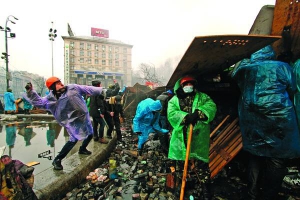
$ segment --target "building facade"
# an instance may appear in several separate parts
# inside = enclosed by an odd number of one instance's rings
[[[11,71],[11,79],[9,82],[9,86],[12,90],[16,99],[22,97],[22,93],[26,92],[25,91],[25,87],[28,82],[31,82],[35,90],[42,95],[45,95],[45,92],[48,90],[45,85],[45,78],[36,74],[29,73],[26,71]],[[5,67],[0,67],[0,98],[3,103],[3,96],[6,91],[7,91],[6,78],[6,72]]]
[[[64,83],[69,84],[76,83],[74,84],[91,85],[91,80],[97,79],[102,82],[102,86],[107,88],[111,83],[112,85],[115,78],[119,82],[120,86],[132,86],[132,47],[134,46],[116,40],[91,36],[77,37],[79,36],[62,36],[64,43]]]

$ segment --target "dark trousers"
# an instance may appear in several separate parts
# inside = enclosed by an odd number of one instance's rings
[[[68,141],[63,147],[59,153],[56,157],[55,160],[60,160],[64,159],[74,146],[76,145],[77,141],[73,142],[72,141]],[[80,148],[80,150],[85,150],[88,145],[93,137],[92,135],[89,135],[85,140],[84,139]]]
[[[117,137],[119,139],[123,138],[122,137],[121,134],[120,123],[121,125],[119,115],[113,117],[115,129],[116,129]]]
[[[277,197],[278,192],[281,186],[282,181],[286,173],[286,159],[277,158],[263,157],[253,155],[249,153],[248,174],[248,199],[250,199],[275,200]],[[259,188],[262,188],[261,195],[259,193]]]
[[[104,132],[105,123],[103,118],[99,117],[92,117],[93,121],[93,127],[94,137],[97,138],[103,138]],[[98,126],[99,124],[99,128],[98,130]]]
[[[107,136],[113,136],[111,134],[113,130],[114,124],[113,123],[113,119],[109,114],[105,114],[105,116],[104,114],[105,120],[108,126],[107,132]]]

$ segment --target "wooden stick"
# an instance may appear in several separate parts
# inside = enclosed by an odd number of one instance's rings
[[[211,132],[210,137],[212,137],[217,131],[225,122],[230,116],[231,115],[227,115],[219,125]]]
[[[182,179],[182,183],[180,196],[180,200],[183,200],[184,198],[184,192],[186,183],[186,179],[188,166],[189,157],[190,153],[190,149],[192,137],[193,126],[194,125],[190,124],[190,127],[188,140],[186,152],[186,156],[184,166],[184,170]]]

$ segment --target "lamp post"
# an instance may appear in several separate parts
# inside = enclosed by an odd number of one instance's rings
[[[51,42],[52,56],[52,76],[54,76],[53,60],[53,42],[57,36],[56,32],[58,31],[55,29],[53,29],[53,22],[51,22],[52,24],[52,28],[50,28],[49,33],[49,38]]]
[[[18,20],[19,19],[13,16],[14,15],[9,15],[6,20],[5,26],[4,29],[0,26],[0,29],[5,32],[5,51],[7,51],[2,53],[3,56],[0,58],[5,59],[6,67],[6,74],[7,90],[9,87],[9,81],[11,77],[10,77],[8,65],[9,61],[8,56],[9,56],[8,51],[8,46],[7,37],[8,39],[7,33],[12,31],[11,30],[8,26],[7,28],[7,23],[10,22],[13,24],[15,24],[15,22],[9,19],[11,18],[11,17],[15,19],[16,20]],[[10,38],[15,38],[15,33],[10,33]]]

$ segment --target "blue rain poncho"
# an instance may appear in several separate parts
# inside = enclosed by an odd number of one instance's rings
[[[16,109],[14,94],[11,92],[5,92],[4,95],[4,101],[5,107],[5,111],[15,111]]]
[[[297,117],[298,121],[298,127],[300,127],[300,59],[299,59],[294,63],[293,68],[293,74],[295,79],[296,87],[296,93],[294,95],[294,103]]]
[[[242,134],[243,148],[252,154],[259,156],[282,158],[294,158],[300,156],[300,138],[293,103],[291,99],[295,91],[295,84],[292,75],[292,70],[289,64],[275,60],[275,53],[270,45],[252,54],[250,60],[245,58],[241,63],[233,72],[232,76],[237,82],[241,92],[239,104],[239,121]]]
[[[85,139],[89,135],[93,135],[93,130],[92,125],[87,107],[84,100],[83,101],[82,95],[86,94],[93,95],[100,95],[102,91],[102,87],[87,86],[81,85],[72,84],[65,86],[66,90],[57,101],[51,90],[48,95],[44,97],[40,97],[37,92],[33,90],[24,95],[24,96],[30,103],[38,108],[49,110],[60,125],[64,127],[70,136],[69,140],[73,142]]]
[[[162,108],[161,104],[159,100],[154,100],[150,98],[147,98],[139,103],[137,107],[135,116],[133,120],[133,132],[138,133],[136,132],[141,132],[141,135],[138,136],[138,149],[142,149],[143,144],[147,141],[148,138],[150,133],[155,133],[160,132],[165,134],[169,132],[167,129],[164,129],[160,127],[159,122],[160,112],[155,112],[153,111],[158,111]]]
[[[196,92],[193,102],[192,109],[193,113],[197,108],[201,111],[207,116],[207,120],[203,121],[198,121],[193,127],[193,131],[190,152],[190,158],[201,160],[206,163],[210,162],[209,161],[209,155],[210,133],[210,122],[214,119],[217,109],[216,105],[212,99],[206,94],[201,92]],[[181,110],[179,103],[179,99],[176,93],[176,95],[172,97],[168,103],[167,113],[168,119],[173,128],[170,143],[168,158],[174,160],[185,160],[186,154],[186,147],[184,141],[184,135],[185,133],[188,139],[189,135],[190,125],[184,125],[183,120],[188,113]],[[176,83],[174,87],[175,94],[180,85],[180,78]],[[188,126],[187,131],[188,132],[184,132],[184,126]]]

